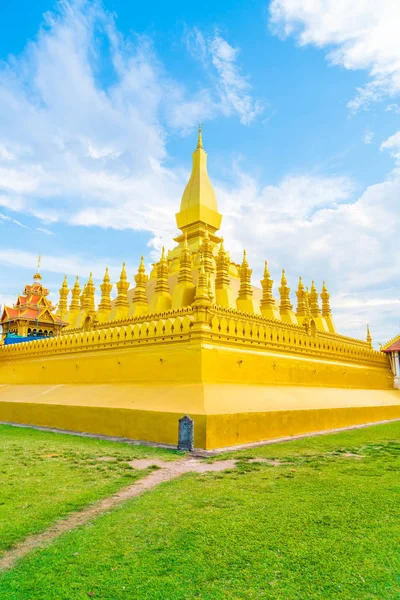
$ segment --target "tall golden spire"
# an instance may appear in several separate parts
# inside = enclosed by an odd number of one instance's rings
[[[222,216],[218,211],[216,196],[208,176],[207,167],[207,155],[203,148],[202,131],[201,125],[199,125],[197,146],[192,155],[192,170],[190,178],[182,197],[179,213],[176,214],[177,226],[184,233],[186,230],[188,236],[189,244],[194,244],[198,247],[204,234],[205,228],[207,225],[212,239],[216,231],[220,229]],[[184,239],[180,235],[176,240],[182,243]],[[218,240],[212,240],[219,242],[219,237]]]

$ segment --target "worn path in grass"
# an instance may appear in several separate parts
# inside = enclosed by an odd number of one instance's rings
[[[191,458],[187,458],[173,463],[155,459],[138,459],[130,462],[131,467],[139,469],[147,469],[154,466],[159,468],[146,477],[125,488],[119,492],[64,519],[59,521],[49,529],[42,533],[31,536],[21,542],[5,553],[0,560],[0,570],[9,569],[20,559],[33,549],[45,546],[66,532],[76,528],[127,500],[137,496],[161,483],[171,480],[185,473],[194,472],[199,473],[216,472],[235,467],[236,461],[229,459],[211,463]]]
[[[41,532],[61,517],[79,510],[92,503],[110,495],[140,478],[145,474],[129,465],[131,460],[139,458],[148,458],[174,460],[181,458],[182,453],[141,446],[135,446],[87,438],[81,438],[23,428],[0,425],[0,554],[28,536]]]

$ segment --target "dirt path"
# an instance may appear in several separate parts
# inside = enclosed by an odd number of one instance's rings
[[[221,471],[235,467],[237,461],[233,460],[219,461],[215,463],[209,463],[193,458],[187,458],[178,461],[170,462],[154,459],[141,459],[130,461],[131,466],[137,469],[146,469],[154,464],[160,468],[113,495],[97,502],[56,522],[53,526],[41,533],[30,536],[6,552],[0,560],[0,570],[10,569],[22,558],[34,548],[41,548],[48,545],[64,533],[72,530],[84,524],[129,499],[140,495],[164,482],[171,480],[189,472],[204,473]]]

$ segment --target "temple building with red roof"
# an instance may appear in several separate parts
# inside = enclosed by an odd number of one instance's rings
[[[400,334],[399,334],[384,345],[381,350],[387,354],[390,360],[391,368],[394,375],[394,386],[396,389],[400,389]]]
[[[13,307],[4,306],[1,316],[2,334],[3,340],[8,334],[12,334],[23,337],[32,337],[53,336],[59,334],[63,328],[68,325],[67,321],[63,320],[63,315],[55,314],[55,307],[48,298],[49,290],[42,285],[42,277],[38,269],[33,278],[33,284],[26,284],[23,294],[18,296],[17,301]]]

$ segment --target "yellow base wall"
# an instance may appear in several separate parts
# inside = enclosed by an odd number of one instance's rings
[[[207,420],[207,433],[206,448],[211,449],[228,447],[289,436],[337,429],[356,425],[400,418],[400,401],[397,405],[343,408],[319,409],[292,411],[288,410],[271,412],[216,415],[208,415]]]
[[[400,391],[393,390],[393,376],[386,356],[371,349],[364,343],[339,336],[318,333],[317,337],[309,336],[299,327],[276,324],[260,317],[244,316],[233,311],[223,316],[215,314],[208,324],[196,321],[189,309],[183,309],[177,316],[88,332],[62,336],[58,338],[0,348],[0,420],[173,444],[177,443],[179,417],[188,414],[195,419],[195,447],[210,449],[400,417]]]
[[[87,385],[55,385],[0,385],[0,420],[5,421],[137,439],[176,445],[178,436],[178,420],[187,413],[195,420],[195,447],[212,449],[293,435],[391,419],[400,418],[400,392],[396,390],[365,390],[329,388],[219,384],[193,384],[148,386],[131,384]]]

